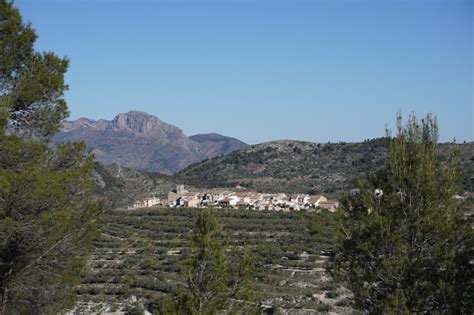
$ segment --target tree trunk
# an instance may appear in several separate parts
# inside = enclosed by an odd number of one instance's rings
[[[1,308],[0,315],[5,315],[6,313],[7,304],[8,296],[7,298],[8,290],[9,289],[3,288],[0,289],[1,303]]]

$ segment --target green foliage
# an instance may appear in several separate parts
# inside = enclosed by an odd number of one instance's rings
[[[46,137],[59,129],[62,120],[67,114],[67,108],[62,96],[65,87],[63,79],[67,66],[67,60],[58,58],[52,53],[35,53],[32,47],[37,36],[29,24],[23,24],[19,13],[8,1],[0,0],[0,103],[0,314],[31,314],[54,313],[71,303],[74,297],[72,287],[79,282],[79,273],[85,267],[82,251],[95,235],[94,219],[101,209],[101,204],[94,199],[92,180],[92,156],[84,156],[85,145],[81,143],[67,143],[50,150]]]
[[[95,172],[95,180],[97,187],[97,192],[107,199],[109,208],[125,207],[129,206],[135,201],[141,198],[148,197],[153,194],[165,195],[179,184],[179,181],[175,181],[173,177],[156,173],[149,173],[135,170],[114,164],[106,166],[96,162],[94,166]]]
[[[176,180],[191,186],[202,187],[234,187],[239,184],[250,189],[264,192],[309,193],[318,194],[322,192],[326,194],[351,189],[357,180],[366,179],[368,173],[382,168],[388,154],[388,142],[386,138],[377,138],[358,143],[336,143],[320,144],[308,142],[292,141],[277,141],[255,145],[235,151],[222,157],[217,157],[191,165],[173,176]],[[474,163],[472,163],[474,148],[474,142],[456,145],[459,151],[460,167],[466,173],[462,180],[463,187],[470,187],[470,178],[474,176]],[[449,158],[450,144],[439,144],[439,148],[443,158]]]
[[[89,263],[93,271],[87,272],[81,285],[76,288],[79,301],[85,302],[90,301],[103,305],[119,304],[134,295],[141,304],[154,304],[153,310],[163,303],[163,296],[169,296],[173,304],[182,294],[188,293],[185,274],[192,251],[190,231],[194,229],[199,210],[192,208],[149,208],[138,210],[108,210],[98,224],[102,235],[100,239],[94,241]],[[315,221],[321,215],[314,212],[296,212],[238,211],[231,209],[220,209],[215,211],[224,232],[226,260],[234,280],[237,267],[247,249],[252,253],[251,266],[255,271],[249,278],[253,285],[249,285],[255,295],[255,301],[265,301],[275,307],[316,309],[319,303],[318,299],[313,297],[314,293],[328,290],[340,292],[338,285],[328,286],[334,281],[321,282],[321,276],[326,273],[320,269],[326,262],[326,254],[335,248],[336,239],[308,233],[308,223]],[[331,222],[333,215],[325,217],[326,222],[332,229],[336,228],[336,222]],[[305,272],[317,268],[317,273]],[[301,269],[301,272],[294,273],[294,269]],[[330,303],[338,303],[337,298]]]
[[[474,307],[473,268],[469,261],[473,256],[473,232],[471,224],[465,215],[466,204],[453,197],[461,192],[458,183],[460,175],[454,150],[446,164],[441,162],[437,142],[438,133],[436,121],[429,115],[420,122],[413,115],[404,126],[399,115],[397,136],[390,140],[388,161],[384,169],[361,185],[360,193],[353,195],[346,195],[342,203],[343,219],[340,251],[334,258],[334,274],[346,283],[354,294],[356,307],[374,314],[389,313],[470,313]]]
[[[136,304],[138,305],[133,305],[129,307],[128,307],[126,311],[128,315],[143,315],[145,310],[144,310],[143,306]]]
[[[78,281],[78,271],[83,268],[83,260],[79,250],[89,243],[94,234],[94,218],[102,206],[93,198],[93,187],[91,182],[92,170],[92,157],[83,158],[84,145],[75,143],[62,145],[52,150],[42,143],[25,140],[17,136],[2,134],[0,138],[0,287],[3,314],[14,313],[51,312],[68,304],[71,297],[71,286]]]
[[[315,217],[310,224],[309,229],[310,234],[314,237],[315,241],[323,243],[335,244],[334,240],[336,240],[339,234],[338,228],[338,224],[340,220],[338,213],[330,212],[326,210],[322,210],[321,212],[317,213]],[[334,246],[327,249],[335,250]]]
[[[241,313],[245,308],[245,312],[250,312],[255,308],[246,303],[253,299],[253,293],[251,289],[253,269],[253,259],[248,252],[244,253],[236,268],[232,268],[231,263],[225,255],[225,244],[221,228],[213,209],[207,209],[201,211],[198,215],[191,239],[191,256],[186,268],[187,293],[182,294],[174,300],[168,298],[161,302],[159,314],[215,314],[219,311],[225,311],[229,313]]]
[[[228,271],[224,256],[224,247],[220,239],[221,235],[221,228],[212,210],[203,210],[198,217],[191,241],[191,247],[193,251],[187,272],[187,279],[188,287],[195,302],[195,307],[200,313],[211,314],[221,307],[225,304],[229,288],[227,286]]]
[[[34,43],[37,36],[30,24],[24,24],[18,11],[12,5],[10,1],[0,0],[0,57],[0,104],[0,108],[7,111],[10,128],[25,135],[29,135],[42,138],[50,135],[59,130],[62,121],[68,114],[67,106],[63,98],[63,94],[67,87],[64,82],[64,76],[68,67],[68,59],[60,58],[50,52],[44,53],[34,52]]]

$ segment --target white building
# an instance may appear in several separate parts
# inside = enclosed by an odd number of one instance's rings
[[[132,208],[136,209],[141,208],[154,207],[152,206],[158,205],[162,202],[161,201],[158,197],[148,197],[150,198],[145,198],[141,200],[134,202],[133,206]]]

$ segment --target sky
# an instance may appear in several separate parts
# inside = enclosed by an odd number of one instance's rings
[[[52,51],[71,60],[66,79],[70,89],[65,96],[71,112],[71,118],[111,119],[118,113],[133,110],[145,111],[181,128],[188,135],[213,132],[235,137],[251,144],[280,139],[300,140],[318,142],[357,141],[384,136],[386,124],[393,129],[398,109],[406,118],[412,113],[422,116],[430,111],[438,117],[441,141],[474,141],[473,64],[473,1],[405,0],[326,0],[81,0],[16,0],[15,4],[19,9],[25,21],[31,22],[39,36],[35,48],[40,51]]]

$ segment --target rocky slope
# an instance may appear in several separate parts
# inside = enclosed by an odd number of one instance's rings
[[[116,116],[112,121],[102,120],[93,120],[82,118],[75,121],[65,122],[63,130],[52,138],[52,143],[58,143],[81,140],[85,141],[89,149],[95,153],[96,160],[106,165],[114,163],[134,169],[152,172],[159,172],[165,174],[171,174],[193,163],[209,158],[222,155],[247,146],[246,144],[234,138],[225,137],[217,134],[199,135],[188,137],[177,127],[164,122],[158,118],[143,112],[131,111]]]
[[[151,173],[135,170],[121,166],[117,164],[104,165],[99,163],[95,163],[94,172],[94,182],[97,189],[97,193],[105,197],[108,208],[126,207],[130,206],[137,200],[145,197],[149,197],[155,195],[161,198],[165,198],[168,192],[176,188],[176,185],[180,183],[174,177],[157,173]],[[187,187],[188,189],[193,187]]]
[[[385,161],[387,156],[387,143],[384,138],[358,143],[333,143],[323,144],[295,141],[277,141],[260,144],[233,152],[229,155],[212,159],[191,165],[176,175],[177,180],[200,187],[229,187],[241,185],[250,189],[272,192],[332,192],[353,187],[356,181],[379,169]],[[461,168],[465,174],[462,183],[467,190],[472,190],[474,174],[474,142],[456,145]],[[444,159],[449,156],[451,144],[440,144],[440,150]]]
[[[204,187],[231,187],[242,185],[250,189],[272,192],[323,192],[331,196],[333,192],[353,187],[357,179],[362,179],[382,166],[387,155],[387,148],[384,138],[358,143],[348,143],[321,144],[292,141],[280,141],[261,144],[236,151],[226,156],[219,157],[194,164],[177,174],[171,176],[134,170],[116,164],[104,165],[96,162],[95,173],[95,180],[100,194],[107,198],[111,207],[129,206],[136,199],[156,194],[163,197],[178,184],[186,184],[187,189],[200,189]],[[462,180],[463,187],[474,197],[474,142],[456,145],[461,170],[465,173]],[[449,156],[451,145],[443,144],[439,148],[444,159]]]
[[[200,134],[188,137],[192,140],[199,143],[201,146],[201,152],[207,156],[211,156],[213,157],[221,155],[226,155],[236,150],[243,148],[248,146],[241,141],[235,138],[227,137],[214,133],[208,134]]]

